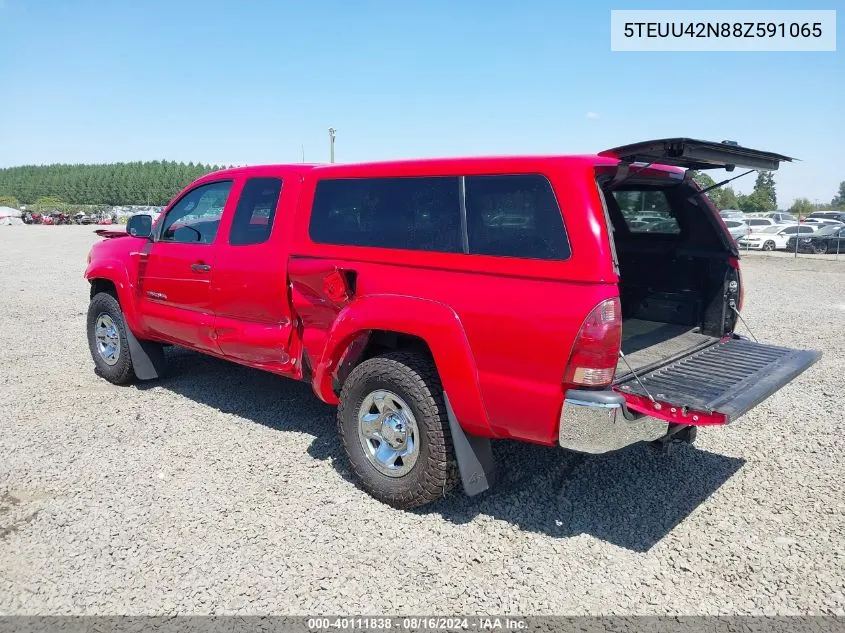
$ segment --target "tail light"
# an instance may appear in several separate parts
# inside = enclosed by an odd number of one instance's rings
[[[737,310],[741,312],[744,301],[744,288],[740,266],[739,259],[734,257],[728,259],[730,267],[737,271],[737,281],[739,288],[737,302]]]
[[[601,302],[593,309],[583,323],[576,338],[564,375],[564,383],[593,387],[601,387],[609,385],[614,378],[621,343],[622,325],[621,304],[618,296]]]

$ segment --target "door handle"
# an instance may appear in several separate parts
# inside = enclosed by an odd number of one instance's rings
[[[191,265],[192,271],[199,273],[203,273],[211,271],[211,266],[206,264],[200,263],[196,263]]]

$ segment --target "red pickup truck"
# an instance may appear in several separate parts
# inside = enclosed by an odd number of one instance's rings
[[[490,439],[510,438],[590,453],[609,452],[640,441],[692,441],[697,426],[729,424],[817,361],[819,353],[753,342],[733,332],[744,299],[737,247],[712,204],[689,175],[689,169],[727,168],[775,169],[789,157],[735,145],[678,138],[644,142],[591,155],[420,160],[348,165],[281,165],[228,169],[201,178],[181,192],[154,224],[150,216],[131,217],[125,234],[110,231],[92,248],[85,276],[92,286],[86,333],[98,375],[117,384],[160,377],[165,369],[164,345],[175,345],[310,383],[319,399],[338,406],[338,430],[352,468],[364,489],[377,498],[403,509],[431,502],[460,482],[470,496],[490,487],[495,473]]]

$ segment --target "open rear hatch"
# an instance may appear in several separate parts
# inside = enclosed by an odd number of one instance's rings
[[[821,353],[813,350],[799,350],[754,342],[743,339],[726,337],[655,368],[620,372],[613,388],[624,397],[629,408],[640,413],[677,423],[694,425],[725,424],[735,420],[784,386],[821,358]]]
[[[795,159],[780,154],[743,147],[732,141],[713,142],[686,138],[669,138],[640,142],[599,152],[599,156],[616,158],[626,163],[637,162],[675,166],[697,170],[722,168],[731,171],[737,166],[748,169],[777,170],[781,161],[789,162]]]
[[[715,217],[716,209],[693,203],[699,188],[677,183],[664,189],[663,198],[652,193],[661,186],[648,180],[646,169],[629,169],[632,163],[671,165],[689,170],[720,169],[776,170],[781,163],[794,160],[788,156],[744,147],[732,141],[715,142],[684,138],[667,138],[631,144],[600,152],[601,156],[617,158],[621,163],[612,179],[604,184],[610,230],[619,262],[622,317],[621,357],[616,369],[613,390],[624,397],[629,410],[674,423],[688,425],[725,424],[737,419],[819,360],[821,353],[752,342],[734,335],[721,335],[734,327],[726,315],[736,299],[731,293],[741,289],[734,244]]]

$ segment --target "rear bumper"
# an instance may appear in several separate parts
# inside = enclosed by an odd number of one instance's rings
[[[668,434],[669,422],[646,416],[638,415],[626,409],[624,397],[614,391],[590,391],[573,389],[566,392],[560,420],[559,441],[561,447],[578,452],[596,454],[617,450],[638,442],[658,440]]]

